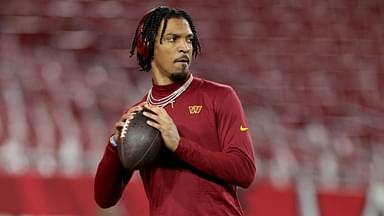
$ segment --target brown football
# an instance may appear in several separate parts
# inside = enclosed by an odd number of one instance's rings
[[[126,122],[122,130],[120,138],[121,138],[121,143],[117,146],[118,154],[120,160],[123,166],[128,169],[133,171],[139,169],[144,166],[151,164],[156,158],[160,150],[163,145],[163,141],[159,130],[148,125],[146,122],[149,118],[145,117],[142,113],[142,111],[136,113],[134,117],[129,124]],[[150,110],[146,109],[144,110],[148,112],[152,112]]]

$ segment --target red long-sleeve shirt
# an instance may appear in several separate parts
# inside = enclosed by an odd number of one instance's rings
[[[172,118],[177,127],[181,138],[177,150],[173,153],[167,150],[163,149],[154,164],[139,171],[143,181],[150,208],[150,215],[182,216],[195,215],[223,216],[228,215],[244,215],[237,197],[237,186],[248,187],[253,181],[255,174],[255,167],[252,143],[241,104],[235,92],[231,87],[195,77],[189,88],[178,97],[173,105],[169,105],[164,108]],[[95,179],[95,198],[98,205],[105,208],[115,205],[133,174],[124,170],[117,156],[116,148],[109,143],[99,164]],[[167,86],[161,86],[153,85],[152,92],[155,98],[160,98],[168,95],[182,85],[175,83]]]

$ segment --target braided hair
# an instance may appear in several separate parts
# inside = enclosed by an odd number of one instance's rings
[[[162,43],[162,38],[167,26],[168,19],[173,18],[180,18],[185,19],[188,23],[194,36],[192,40],[192,45],[193,49],[192,53],[195,58],[201,51],[200,45],[195,28],[193,24],[192,19],[186,12],[180,9],[172,8],[164,6],[160,6],[151,10],[143,17],[139,23],[134,36],[132,42],[130,50],[130,57],[134,56],[134,51],[136,50],[137,59],[140,66],[142,70],[148,72],[151,68],[151,61],[153,58],[154,51],[155,39],[160,27],[162,21],[164,20],[163,28],[160,33],[160,43]]]

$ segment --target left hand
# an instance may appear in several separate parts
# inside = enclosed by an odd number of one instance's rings
[[[166,146],[169,150],[173,152],[176,151],[178,145],[180,140],[180,136],[178,132],[177,128],[173,121],[173,120],[168,114],[164,108],[153,105],[147,103],[143,106],[156,114],[151,113],[143,111],[143,115],[153,120],[153,121],[147,120],[147,124],[153,127],[158,129],[161,133],[164,142]]]

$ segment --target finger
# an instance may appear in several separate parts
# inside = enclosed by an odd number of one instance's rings
[[[132,114],[123,115],[120,119],[120,120],[115,123],[115,127],[122,127],[126,121],[130,121],[134,118],[135,114],[136,113],[130,113]]]
[[[130,115],[135,114],[141,110],[142,110],[142,108],[136,107],[134,108],[132,108],[130,109],[121,116],[124,118],[126,118]]]
[[[160,112],[160,107],[156,106],[157,105],[152,105],[148,103],[147,102],[144,106],[144,107],[157,114],[161,113]]]
[[[137,112],[142,110],[143,108],[143,104],[138,104],[140,105],[135,106],[130,109],[131,112]]]
[[[143,106],[147,108],[159,116],[168,116],[168,114],[164,108],[162,107],[160,107],[155,105],[145,104],[147,105]]]
[[[119,121],[115,123],[114,127],[117,129],[122,128],[123,127],[123,123],[120,121]]]
[[[146,122],[148,125],[160,130],[160,124],[159,124],[156,122],[149,120],[146,121]]]
[[[115,124],[115,131],[117,131],[121,132],[124,126],[124,122],[119,122]]]
[[[130,120],[133,119],[136,113],[137,112],[133,112],[131,113],[126,113],[122,115],[121,120],[122,121],[124,121],[128,119]]]
[[[139,104],[135,106],[134,106],[129,109],[123,114],[126,114],[138,112],[142,110],[144,105],[146,102],[143,102]]]
[[[157,122],[159,122],[159,118],[160,119],[158,115],[153,113],[147,112],[149,111],[145,111],[144,110],[143,115]]]

